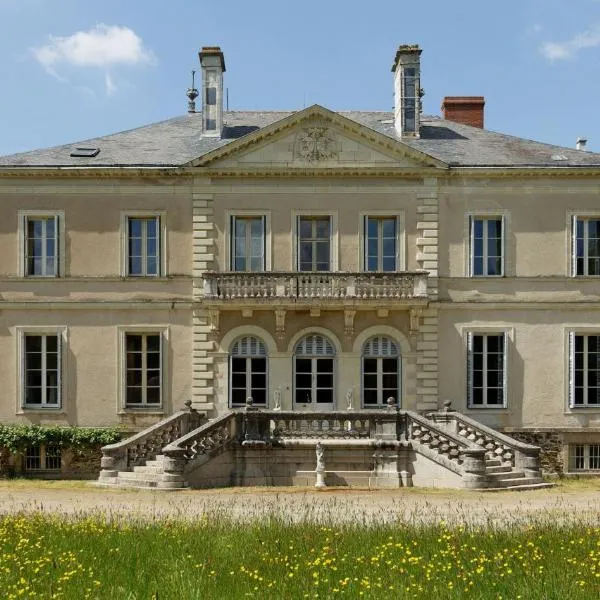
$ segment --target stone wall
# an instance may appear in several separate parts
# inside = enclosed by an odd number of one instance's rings
[[[563,451],[564,445],[564,435],[560,432],[532,432],[523,431],[519,432],[512,432],[508,435],[519,441],[541,447],[540,458],[543,474],[561,475],[565,472],[564,455]]]

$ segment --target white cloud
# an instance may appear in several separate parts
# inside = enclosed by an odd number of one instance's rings
[[[56,70],[61,66],[65,66],[81,68],[97,68],[104,71],[104,80],[107,94],[112,95],[118,89],[107,69],[122,66],[136,66],[155,63],[156,59],[152,51],[145,47],[141,38],[132,30],[127,27],[121,26],[99,24],[87,31],[79,31],[68,37],[49,36],[49,43],[32,49],[33,56],[45,69],[49,73],[61,79]]]
[[[570,40],[561,43],[553,42],[545,42],[540,47],[541,52],[549,61],[564,60],[572,58],[582,49],[595,47],[600,45],[600,26],[596,26],[586,31],[575,36]]]

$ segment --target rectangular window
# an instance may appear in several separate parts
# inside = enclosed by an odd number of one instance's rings
[[[397,271],[398,261],[398,221],[397,217],[383,217],[367,216],[365,219],[365,256],[364,263],[366,271],[394,272]]]
[[[231,219],[231,270],[236,271],[240,271],[257,272],[265,270],[265,216],[233,216]]]
[[[468,354],[467,358],[468,370],[468,396],[470,408],[501,408],[506,406],[506,364],[505,333],[468,333]]]
[[[298,229],[297,235],[298,237],[298,269],[301,271],[331,271],[331,219],[329,216],[309,217],[299,216],[297,225]]]
[[[573,274],[584,276],[596,276],[600,275],[600,219],[596,218],[583,218],[575,217],[573,228]]]
[[[571,334],[570,348],[571,376],[572,387],[571,392],[571,406],[578,407],[600,407],[600,335]]]
[[[570,446],[570,471],[600,470],[600,444],[579,444]]]
[[[504,240],[504,219],[500,217],[493,217],[471,216],[470,221],[470,262],[471,276],[504,276],[504,258],[503,254]]]
[[[58,218],[55,214],[50,216],[26,216],[24,230],[25,234],[24,265],[25,276],[58,277]]]
[[[61,363],[60,340],[59,334],[32,334],[26,333],[23,338],[24,350],[24,377],[23,386],[24,396],[23,401],[25,407],[55,408],[60,406],[61,388]]]
[[[127,217],[127,276],[160,276],[160,248],[161,244],[160,235],[160,217],[156,216],[150,217]]]
[[[25,471],[46,470],[60,470],[62,461],[60,446],[49,444],[45,446],[31,446],[26,449],[25,456]]]
[[[129,407],[156,407],[162,404],[162,336],[158,333],[147,333],[141,334],[127,333],[125,336],[126,356],[126,393],[125,404]]]

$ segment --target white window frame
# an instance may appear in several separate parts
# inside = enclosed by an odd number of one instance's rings
[[[358,231],[359,231],[359,258],[358,263],[360,272],[379,273],[387,273],[384,271],[366,271],[367,263],[367,248],[366,222],[367,217],[380,218],[388,217],[396,219],[396,268],[395,272],[401,272],[406,270],[406,259],[405,236],[404,224],[405,222],[405,211],[370,210],[359,213]]]
[[[600,220],[600,211],[570,211],[567,213],[568,223],[567,227],[568,235],[568,246],[570,250],[568,271],[571,277],[585,277],[598,278],[600,275],[590,275],[587,273],[577,274],[577,236],[576,231],[577,221],[582,220],[580,221]],[[587,254],[587,248],[585,245],[584,254],[584,258]],[[587,271],[587,263],[584,262],[584,271]]]
[[[320,272],[306,271],[300,272],[299,267],[299,217],[322,217],[326,216],[330,218],[330,267],[329,272],[337,272],[339,269],[339,242],[338,215],[338,211],[326,211],[297,209],[292,211],[292,229],[292,271],[307,274]]]
[[[497,278],[507,276],[508,270],[508,255],[507,257],[508,246],[507,241],[509,229],[509,215],[506,211],[490,210],[480,210],[466,213],[465,226],[465,238],[467,246],[465,271],[468,277],[475,278]],[[498,219],[501,220],[501,250],[502,254],[501,259],[501,273],[497,275],[481,274],[474,274],[474,232],[473,221],[477,219],[488,220]],[[484,244],[484,252],[487,252],[485,242]],[[484,265],[487,263],[484,259]]]
[[[251,394],[252,384],[251,382],[252,370],[251,366],[253,358],[264,358],[266,363],[265,366],[265,403],[255,403],[262,408],[267,408],[269,403],[269,357],[267,344],[259,336],[253,335],[242,335],[235,340],[231,345],[228,355],[229,359],[229,404],[230,408],[238,408],[245,405],[245,398],[243,403],[234,403],[232,391],[233,375],[233,366],[232,362],[234,358],[241,358],[245,360],[246,366],[246,398]],[[232,352],[234,345],[242,339],[247,337],[255,338],[263,344],[265,351],[264,355],[257,354],[253,355],[247,354],[243,355],[239,354],[234,355]]]
[[[315,408],[323,404],[330,404],[328,403],[317,403],[316,396],[313,400],[312,394],[320,389],[316,382],[317,378],[316,359],[332,359],[332,400],[331,404],[335,407],[338,388],[337,374],[338,370],[338,355],[336,346],[329,336],[323,333],[316,331],[311,331],[303,334],[300,338],[296,340],[293,346],[292,357],[293,364],[292,375],[293,379],[292,394],[292,403],[294,407],[305,404]],[[297,401],[296,397],[297,387],[297,381],[296,377],[297,373],[296,362],[298,358],[311,360],[311,403],[306,403],[301,401]],[[313,352],[305,354],[298,354],[297,350],[301,343],[309,337],[320,337],[324,338],[325,342],[331,345],[333,353],[329,353],[325,352],[321,353]]]
[[[568,454],[569,462],[569,472],[596,472],[600,471],[600,465],[596,468],[590,467],[591,447],[597,447],[599,459],[600,463],[600,442],[595,443],[577,443],[569,444]],[[578,468],[576,465],[576,457],[577,447],[583,447],[583,467]]]
[[[27,447],[23,455],[23,467],[25,472],[34,472],[47,471],[59,473],[62,469],[62,448],[54,444],[36,444]],[[51,460],[48,456],[48,447],[53,447],[59,450],[58,456],[59,454],[60,465],[57,467],[48,467],[48,461]],[[40,468],[28,467],[27,464],[30,456],[29,449],[39,449]]]
[[[363,344],[361,348],[361,405],[363,409],[373,408],[374,409],[387,407],[387,398],[383,398],[383,382],[382,359],[396,358],[397,366],[396,372],[397,382],[396,386],[397,392],[397,396],[395,399],[397,406],[401,406],[402,386],[402,358],[400,350],[400,344],[394,339],[389,336],[382,334],[378,334],[368,338]],[[377,388],[378,402],[375,404],[369,404],[365,403],[364,394],[365,390],[364,383],[365,368],[364,363],[365,358],[377,360]],[[387,338],[397,347],[397,354],[388,356],[384,355],[366,355],[364,350],[366,345],[374,338]]]
[[[153,279],[166,277],[168,275],[167,244],[167,215],[166,211],[121,211],[121,276],[134,279],[147,278]],[[158,274],[154,275],[133,275],[129,273],[129,218],[148,219],[155,218],[159,220],[159,232],[160,238],[158,247],[160,254],[158,262]]]
[[[24,209],[18,211],[18,243],[19,247],[17,272],[20,277],[25,277],[29,279],[42,279],[63,277],[65,274],[65,211]],[[55,274],[51,275],[28,275],[26,261],[27,253],[27,221],[34,218],[45,219],[55,218],[55,230],[57,238],[55,246]]]
[[[225,216],[226,220],[225,235],[225,250],[224,254],[225,258],[224,271],[233,272],[233,254],[232,249],[235,237],[231,227],[235,218],[254,217],[262,217],[264,226],[264,272],[268,272],[272,270],[272,243],[271,220],[271,212],[262,210],[236,210],[234,211],[226,211]]]
[[[67,379],[66,367],[67,327],[16,327],[18,365],[17,384],[17,388],[18,392],[17,396],[18,402],[16,409],[16,414],[22,414],[34,412],[63,412],[64,400],[66,397],[66,383]],[[26,388],[25,378],[26,374],[25,337],[28,335],[54,335],[58,336],[58,400],[57,404],[26,404],[25,400]]]
[[[466,353],[466,373],[467,409],[472,410],[506,410],[509,406],[509,380],[508,376],[509,360],[509,346],[513,341],[514,333],[512,329],[488,327],[482,327],[480,328],[468,328],[463,331]],[[503,353],[503,404],[488,404],[484,396],[484,404],[473,404],[473,371],[472,362],[473,358],[472,347],[472,341],[473,335],[499,335],[504,334]]]
[[[600,330],[596,329],[585,329],[578,328],[567,330],[567,371],[568,375],[567,380],[567,389],[568,409],[571,411],[600,411],[600,403],[587,403],[587,382],[584,382],[584,397],[586,401],[582,404],[575,404],[575,336],[582,336],[586,337],[591,336],[596,336],[600,337]],[[587,365],[584,371],[587,371]]]
[[[140,325],[133,326],[118,327],[118,346],[119,350],[118,379],[118,403],[117,410],[119,414],[142,412],[163,414],[168,403],[167,391],[169,390],[169,328],[165,326]],[[127,404],[127,359],[126,338],[127,334],[140,335],[160,335],[161,360],[160,365],[160,404]]]

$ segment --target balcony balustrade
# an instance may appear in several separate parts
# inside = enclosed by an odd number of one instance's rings
[[[204,276],[204,298],[220,303],[231,301],[252,301],[260,303],[271,301],[298,303],[316,301],[376,301],[381,302],[390,301],[397,302],[427,299],[427,272],[371,273],[333,272],[313,272],[309,273],[293,272],[237,272],[233,273],[207,272]]]

